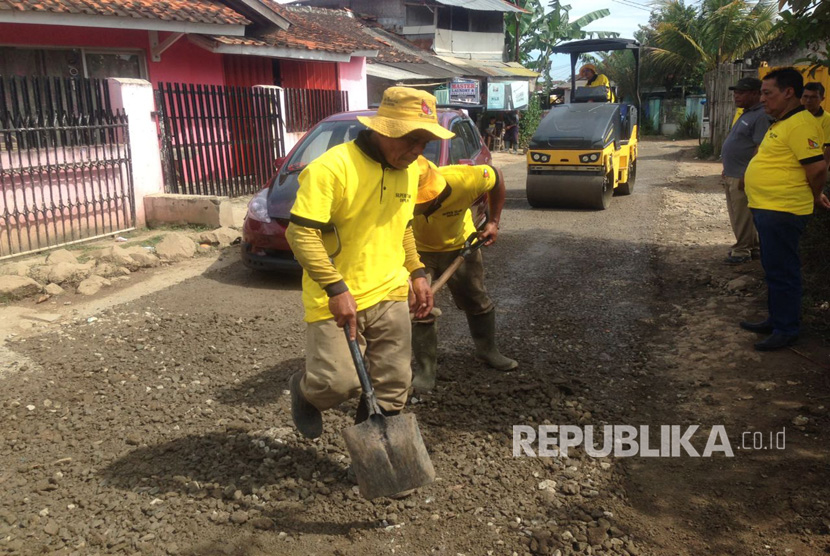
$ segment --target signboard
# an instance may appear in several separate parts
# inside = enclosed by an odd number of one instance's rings
[[[502,82],[488,83],[487,94],[487,110],[509,110],[522,109],[527,107],[529,102],[529,86],[527,81],[512,81],[508,82]]]
[[[455,78],[450,83],[450,103],[461,103],[478,104],[480,95],[479,88],[479,83],[477,80],[461,79]]]

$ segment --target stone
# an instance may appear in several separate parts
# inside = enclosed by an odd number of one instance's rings
[[[265,517],[259,517],[251,520],[251,525],[258,529],[263,530],[271,530],[275,527],[274,521],[269,518]]]
[[[52,266],[48,274],[48,281],[56,284],[73,283],[79,283],[89,277],[90,273],[90,265],[66,262],[62,262]]]
[[[64,289],[60,285],[52,283],[50,283],[45,286],[44,291],[48,294],[52,296],[56,296],[61,295],[66,293]]]
[[[604,527],[598,526],[596,527],[589,527],[587,530],[587,541],[591,546],[600,545],[608,539],[607,531]]]
[[[124,271],[127,267],[119,266],[111,262],[107,262],[99,260],[93,272],[96,275],[105,278],[111,278],[124,275]],[[128,268],[126,273],[129,273]]]
[[[43,288],[38,282],[29,277],[14,275],[7,275],[5,276],[0,276],[0,298],[20,299],[40,293]]]
[[[746,290],[755,285],[756,281],[753,277],[747,275],[743,275],[730,281],[726,284],[726,289],[732,292],[734,292]]]
[[[111,246],[95,253],[93,256],[101,262],[111,263],[117,267],[125,267],[131,270],[137,270],[139,266],[125,249],[118,246]]]
[[[133,260],[137,264],[142,268],[146,268],[159,266],[161,262],[158,257],[154,254],[156,248],[149,249],[139,246],[134,246],[124,249],[124,252],[128,254]]]
[[[181,233],[172,233],[167,235],[156,247],[156,252],[159,258],[164,261],[176,261],[191,258],[195,255],[196,249],[196,245],[192,239]]]
[[[241,237],[241,233],[239,231],[226,227],[221,227],[208,232],[204,232],[198,235],[197,241],[200,243],[207,243],[213,245],[217,245],[221,247],[228,246]]]
[[[0,265],[0,276],[14,275],[19,276],[27,276],[32,265],[21,262],[13,262]]]
[[[52,252],[47,256],[46,260],[46,264],[55,265],[61,263],[68,263],[77,264],[78,261],[75,255],[71,252],[65,249],[59,249]]]
[[[247,522],[249,518],[248,512],[243,511],[237,511],[230,515],[230,522],[237,524],[242,524]]]
[[[88,296],[93,295],[99,291],[102,287],[111,285],[111,283],[108,279],[98,276],[92,276],[89,278],[84,280],[78,285],[77,292],[79,294]]]

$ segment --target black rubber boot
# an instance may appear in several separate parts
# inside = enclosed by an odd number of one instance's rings
[[[308,438],[313,439],[319,437],[322,433],[323,428],[322,421],[322,414],[318,409],[305,399],[300,388],[300,381],[303,375],[303,370],[292,375],[289,381],[289,389],[291,396],[291,409],[292,419],[299,432]]]
[[[413,322],[412,327],[412,347],[415,363],[413,367],[412,387],[417,391],[431,391],[435,386],[437,371],[437,322],[427,323]]]
[[[505,356],[500,353],[497,347],[495,338],[496,334],[495,317],[495,309],[489,312],[478,315],[466,315],[471,333],[476,349],[475,354],[476,358],[485,363],[492,368],[501,371],[510,371],[518,368],[518,362]]]

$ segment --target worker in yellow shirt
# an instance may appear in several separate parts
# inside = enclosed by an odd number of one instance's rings
[[[605,86],[608,90],[608,97],[609,102],[616,102],[615,98],[611,88],[610,82],[607,77],[603,74],[598,73],[596,66],[592,64],[585,64],[580,69],[577,79],[583,79],[587,81],[585,87],[596,87]]]
[[[794,344],[799,336],[800,312],[802,294],[799,240],[816,205],[830,209],[830,202],[822,192],[828,167],[823,154],[823,135],[817,119],[802,106],[803,79],[800,72],[789,67],[774,70],[764,77],[761,89],[761,101],[765,110],[774,120],[748,166],[744,176],[746,194],[760,240],[761,260],[768,288],[768,317],[760,322],[741,321],[740,326],[746,330],[769,335],[766,339],[755,344],[755,349],[762,351],[777,350]]]
[[[360,132],[356,140],[333,147],[308,165],[299,176],[299,187],[286,236],[295,256],[303,268],[303,301],[306,325],[306,370],[294,374],[289,381],[293,420],[298,430],[309,439],[319,437],[323,429],[321,412],[359,395],[361,388],[342,329],[347,324],[352,338],[357,340],[367,360],[367,368],[382,412],[392,416],[404,407],[411,383],[411,339],[410,310],[419,319],[429,314],[434,303],[423,265],[419,260],[410,223],[414,215],[419,176],[417,160],[429,141],[455,135],[438,124],[435,97],[423,91],[402,87],[387,88],[376,116],[358,118],[368,129]],[[368,419],[368,408],[360,402],[356,422]],[[407,306],[410,279],[413,293],[411,306]]]
[[[426,206],[413,220],[413,229],[418,252],[428,274],[434,279],[441,275],[457,257],[464,246],[466,239],[476,232],[470,207],[477,198],[488,191],[489,219],[478,236],[488,246],[498,238],[499,224],[506,195],[504,177],[500,170],[488,165],[454,165],[438,168],[421,156],[419,160],[421,171],[418,198],[419,207]],[[484,273],[482,253],[478,250],[466,258],[446,284],[457,307],[465,312],[475,349],[475,357],[496,370],[509,371],[519,367],[516,361],[501,354],[497,347],[495,306],[484,286]],[[412,385],[417,390],[430,390],[434,387],[437,373],[437,322],[432,314],[429,318],[414,320],[412,330],[415,365]]]
[[[825,94],[825,88],[821,83],[815,82],[806,83],[801,98],[801,104],[812,114],[817,118],[822,129],[824,137],[823,142],[823,151],[826,162],[830,163],[830,113],[824,111],[821,105],[824,100]]]

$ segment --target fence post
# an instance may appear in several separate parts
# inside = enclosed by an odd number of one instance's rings
[[[146,227],[144,196],[155,193],[164,193],[164,187],[157,127],[154,117],[155,109],[153,90],[151,83],[141,79],[107,78],[110,95],[111,105],[114,110],[122,110],[127,115],[129,123],[129,144],[131,148],[133,181],[135,199],[136,227]]]

